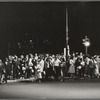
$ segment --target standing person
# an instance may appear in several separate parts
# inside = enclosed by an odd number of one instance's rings
[[[29,68],[29,76],[32,77],[33,69],[33,55],[31,53],[29,56],[29,60],[28,64]]]
[[[50,73],[53,79],[55,76],[55,71],[54,67],[55,55],[52,55],[50,58]]]
[[[0,85],[4,80],[7,84],[7,80],[6,73],[5,66],[1,59],[0,60]]]
[[[74,66],[75,63],[73,57],[70,59],[70,65],[68,73],[70,74],[70,78],[73,78],[75,74],[75,64]]]
[[[54,62],[54,67],[55,75],[55,79],[57,82],[59,77],[61,74],[61,67],[60,66],[61,62],[57,57],[56,55]]]
[[[78,75],[78,67],[80,64],[80,59],[77,53],[75,56],[76,59],[75,64],[75,77],[79,76]]]
[[[42,76],[42,79],[45,78],[45,74],[44,67],[45,63],[44,60],[44,56],[41,56],[40,59],[40,64]]]
[[[85,59],[85,73],[87,77],[91,77],[89,75],[90,72],[88,71],[90,71],[89,66],[90,59],[91,58],[87,57]]]
[[[6,73],[7,79],[10,79],[10,73],[9,62],[8,58],[6,58],[5,63]]]
[[[51,79],[54,79],[54,72],[53,68],[54,66],[51,61],[52,61],[52,58],[51,57],[47,58],[49,59],[48,63],[49,67],[48,65],[49,69],[49,75]]]
[[[26,55],[25,59],[25,63],[26,73],[26,77],[29,78],[30,76],[28,75],[30,75],[29,62],[29,55]]]
[[[92,58],[91,58],[89,63],[90,75],[91,78],[94,78],[95,66]]]
[[[37,63],[35,67],[35,78],[37,82],[41,82],[42,80],[42,69],[40,64],[40,60],[37,60]]]
[[[7,63],[8,72],[7,73],[9,74],[7,75],[10,80],[11,78],[11,77],[13,74],[13,58],[14,57],[10,56],[8,58],[8,65]]]
[[[61,81],[64,81],[65,74],[67,71],[66,60],[65,62],[64,58],[61,58],[61,65],[60,63],[61,71]]]
[[[13,79],[18,79],[19,77],[19,65],[20,65],[18,57],[15,55],[13,61]]]
[[[85,69],[85,62],[83,58],[81,58],[81,64],[80,62],[81,66],[81,79],[84,79]]]
[[[21,55],[20,58],[20,78],[25,78],[25,68],[26,70],[25,66],[25,62],[24,55]]]
[[[5,67],[5,77],[6,83],[9,78],[10,80],[11,72],[11,68],[10,70],[11,63],[10,65],[9,61],[7,57],[4,63]]]
[[[84,75],[85,67],[85,63],[83,59],[84,58],[79,58],[79,62],[78,71],[78,78],[84,79]]]
[[[37,64],[37,59],[36,61],[35,56],[32,61],[33,63],[33,75],[35,75],[35,70],[36,72],[35,67]]]
[[[50,76],[51,78],[50,71],[51,71],[50,68],[50,59],[48,57],[45,61],[45,65],[44,69],[46,74],[46,79],[47,81]]]
[[[100,75],[99,70],[99,65],[96,58],[94,59],[95,69],[95,74],[98,79]]]
[[[99,56],[97,56],[96,61],[97,61],[98,71],[98,79],[100,76],[100,64],[99,59],[100,61]]]

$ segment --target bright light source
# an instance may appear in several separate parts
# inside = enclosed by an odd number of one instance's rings
[[[90,45],[90,43],[91,42],[88,41],[84,42],[84,45],[87,47],[91,46]]]

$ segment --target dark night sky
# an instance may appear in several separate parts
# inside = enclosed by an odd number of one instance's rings
[[[84,47],[82,44],[82,38],[84,38],[86,34],[90,39],[91,41],[91,45],[89,48],[89,53],[92,54],[96,54],[96,53],[100,54],[100,44],[99,46],[100,38],[99,36],[100,32],[100,3],[85,2],[67,3],[62,2],[58,3],[48,3],[44,2],[40,3],[28,3],[26,2],[20,3],[16,2],[18,3],[0,3],[0,48],[0,56],[2,57],[7,55],[7,44],[9,41],[11,45],[15,45],[18,41],[19,42],[23,40],[25,36],[25,33],[28,33],[28,39],[32,39],[34,41],[38,38],[39,41],[41,46],[41,42],[46,39],[50,40],[52,42],[51,47],[48,48],[52,51],[63,52],[63,48],[65,47],[65,28],[66,16],[65,18],[66,12],[66,6],[68,9],[68,14],[69,34],[69,40],[71,51],[75,51],[84,52]],[[40,48],[44,48],[42,47],[40,46]],[[52,48],[52,49],[49,48],[53,47]]]

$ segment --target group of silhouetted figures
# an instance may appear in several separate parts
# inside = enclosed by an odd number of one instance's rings
[[[99,75],[100,69],[100,56],[98,55],[92,56],[85,56],[84,54],[80,53],[81,54],[76,53],[72,53],[66,60],[66,57],[62,54],[51,55],[49,54],[36,54],[20,55],[20,57],[19,57],[15,55],[14,56],[10,55],[3,62],[0,58],[0,83],[4,83],[3,82],[7,83],[7,80],[25,79],[35,78],[33,79],[37,82],[42,82],[43,80],[47,81],[49,80],[60,81],[64,81],[65,77],[71,78],[84,79],[85,77],[92,78],[99,78],[100,74]]]

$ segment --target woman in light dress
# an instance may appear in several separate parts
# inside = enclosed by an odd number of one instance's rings
[[[75,67],[74,63],[75,65],[75,61],[72,57],[72,59],[70,59],[70,66],[68,72],[69,73],[71,78],[73,78],[75,73]]]

